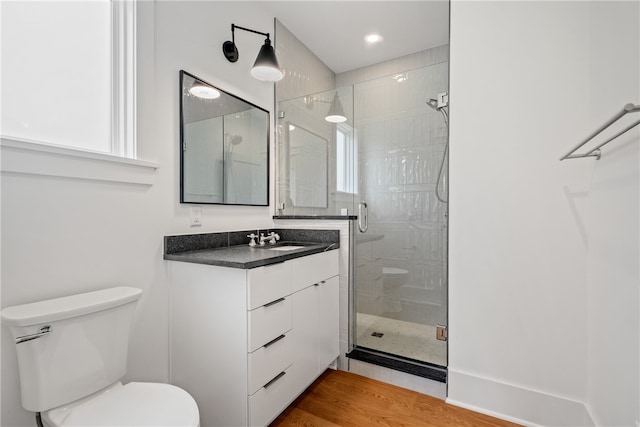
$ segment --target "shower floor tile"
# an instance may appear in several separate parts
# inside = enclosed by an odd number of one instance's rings
[[[447,361],[446,353],[447,349],[446,342],[436,340],[436,326],[414,323],[361,313],[357,313],[357,345],[409,358],[446,367]]]

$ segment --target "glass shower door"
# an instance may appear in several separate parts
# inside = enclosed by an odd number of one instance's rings
[[[447,204],[437,198],[436,187],[446,195],[447,175],[445,152],[448,140],[448,129],[441,113],[425,102],[448,89],[448,62],[431,66],[328,91],[278,102],[278,161],[277,198],[280,215],[342,217],[357,215],[358,220],[351,221],[349,348],[367,349],[395,358],[402,358],[424,364],[447,366],[447,343],[437,339],[439,325],[447,327]],[[337,123],[326,120],[337,94],[347,120]]]
[[[447,366],[447,342],[438,339],[438,330],[447,327],[447,205],[436,197],[436,185],[440,187],[440,194],[446,193],[447,162],[443,160],[448,139],[448,128],[440,112],[428,106],[425,101],[447,90],[448,63],[427,67],[354,85],[354,124],[358,134],[358,201],[367,203],[368,227],[365,233],[357,226],[353,234],[354,244],[355,285],[354,289],[352,342],[356,347],[373,350],[381,354],[439,366]]]

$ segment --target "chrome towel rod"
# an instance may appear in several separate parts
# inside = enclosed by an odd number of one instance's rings
[[[629,103],[624,106],[624,108],[606,123],[583,141],[576,146],[566,154],[560,158],[560,161],[567,159],[572,159],[590,157],[595,157],[599,160],[601,155],[600,148],[640,124],[640,119],[634,122],[618,133],[600,144],[586,153],[582,154],[573,154],[579,149],[599,134],[628,113],[636,112],[640,112],[640,105],[636,105]]]

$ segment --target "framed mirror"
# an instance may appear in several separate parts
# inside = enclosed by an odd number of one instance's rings
[[[269,184],[269,115],[268,111],[214,86],[181,69],[180,74],[180,203],[268,206]]]

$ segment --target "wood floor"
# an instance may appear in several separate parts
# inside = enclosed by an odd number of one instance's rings
[[[272,423],[270,427],[287,427],[291,426],[320,427],[351,426],[363,427],[368,426],[411,426],[444,427],[460,426],[467,427],[510,427],[518,425],[447,404],[443,401],[432,397],[343,371],[328,370],[315,382]]]

